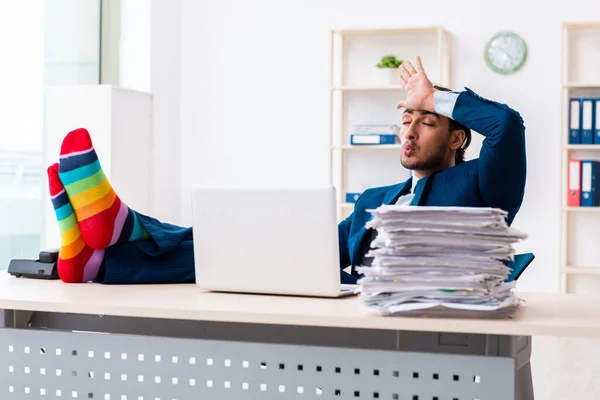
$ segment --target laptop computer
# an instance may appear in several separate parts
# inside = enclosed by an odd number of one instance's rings
[[[213,291],[327,297],[340,297],[354,294],[355,285],[340,285],[339,252],[335,195],[335,190],[331,185],[304,187],[272,187],[193,185],[192,190],[194,253],[196,284],[201,289]]]

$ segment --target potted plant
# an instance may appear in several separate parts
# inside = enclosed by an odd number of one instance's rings
[[[388,84],[395,85],[400,85],[400,76],[398,68],[403,62],[403,60],[399,60],[393,55],[384,55],[376,66],[376,67],[380,69],[384,82]]]

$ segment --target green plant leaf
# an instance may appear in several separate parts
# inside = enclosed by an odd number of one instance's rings
[[[391,55],[384,55],[376,66],[379,68],[398,68],[403,62],[403,60],[400,60],[395,57],[397,56]]]

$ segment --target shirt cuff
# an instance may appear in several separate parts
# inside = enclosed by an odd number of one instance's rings
[[[454,92],[450,92],[438,90],[434,92],[434,104],[435,112],[448,118],[452,119],[453,112],[459,93]]]

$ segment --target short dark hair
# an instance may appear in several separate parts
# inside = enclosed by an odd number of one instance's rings
[[[459,164],[465,161],[465,152],[471,142],[472,133],[470,129],[450,118],[449,119],[449,134],[456,130],[463,130],[465,133],[465,140],[461,146],[456,150],[455,157],[455,165]],[[435,89],[442,91],[450,92],[452,90],[438,85],[434,85]]]

